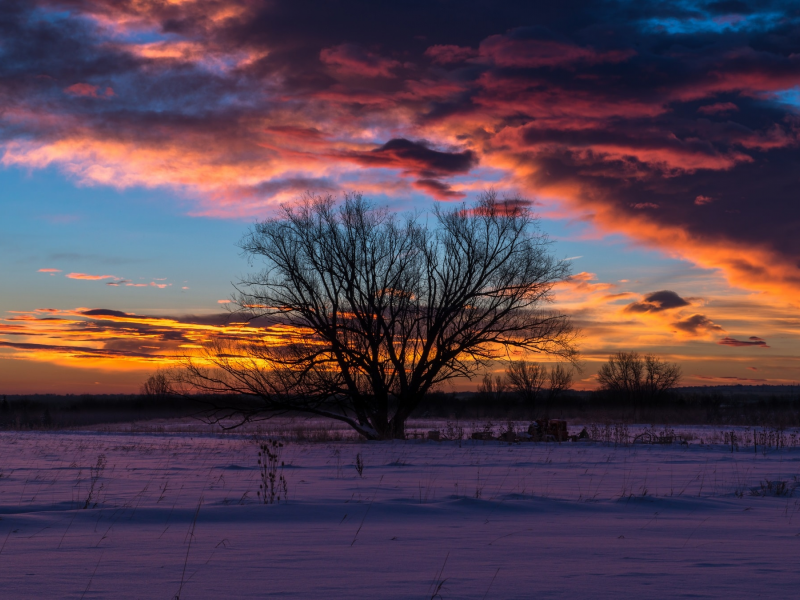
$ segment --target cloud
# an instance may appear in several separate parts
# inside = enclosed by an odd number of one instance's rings
[[[267,326],[259,320],[244,322],[229,313],[219,313],[201,316],[187,315],[168,317],[129,313],[115,310],[78,308],[73,310],[43,309],[26,313],[19,313],[0,321],[0,334],[15,336],[15,342],[0,340],[0,347],[18,352],[11,357],[68,365],[118,369],[139,368],[155,363],[174,364],[176,357],[195,350],[211,339],[241,340],[262,339],[276,343],[282,343],[297,336],[297,330],[281,325]]]
[[[712,321],[707,316],[700,314],[694,314],[689,317],[673,322],[672,326],[685,333],[695,336],[706,334],[713,332],[723,331],[723,328]]]
[[[568,286],[573,288],[578,291],[590,293],[602,292],[616,288],[616,284],[603,282],[594,283],[597,281],[597,274],[583,271],[572,275],[560,286]]]
[[[44,269],[40,269],[36,272],[45,273],[47,273],[53,275],[56,273],[58,273],[62,272],[62,270],[53,268],[42,268]]]
[[[694,203],[695,205],[700,206],[704,205],[709,204],[713,202],[713,198],[703,195],[699,195],[695,197]]]
[[[409,7],[345,0],[315,7],[313,19],[299,3],[70,1],[20,2],[4,13],[3,59],[0,63],[0,163],[32,169],[56,166],[82,185],[168,187],[193,200],[192,213],[221,217],[261,215],[305,190],[359,189],[403,204],[412,191],[443,200],[471,192],[489,177],[557,205],[561,213],[591,222],[600,233],[616,233],[702,266],[722,270],[733,285],[795,298],[800,291],[798,209],[794,198],[800,131],[796,92],[800,77],[799,17],[791,4],[720,2],[691,5],[643,0],[630,10],[616,3],[576,2],[563,4],[474,2],[468,11],[437,3]]]
[[[591,47],[581,46],[542,27],[518,28],[509,34],[492,36],[480,43],[480,57],[500,67],[531,68],[572,66],[576,63],[587,65],[595,65],[601,63],[620,63],[636,55],[633,49],[598,51]]]
[[[371,166],[399,168],[410,173],[424,177],[431,177],[468,173],[477,163],[477,157],[473,151],[468,150],[461,152],[445,152],[434,150],[424,141],[416,142],[400,138],[395,138],[368,152],[352,153],[346,156],[364,166]]]
[[[0,339],[0,347],[22,350],[27,352],[40,354],[44,353],[51,354],[58,354],[79,359],[83,357],[87,357],[109,359],[155,359],[154,356],[144,353],[133,351],[121,352],[108,349],[97,349],[89,347],[75,346],[65,346],[50,344],[20,343],[7,342]]]
[[[654,292],[645,295],[641,301],[632,303],[625,307],[625,312],[642,313],[653,313],[689,306],[689,302],[682,298],[676,292],[666,290]]]
[[[454,191],[450,185],[434,179],[421,179],[414,182],[413,184],[416,188],[427,192],[436,198],[448,200],[465,198],[466,194],[456,191]]]
[[[99,86],[86,83],[76,83],[64,89],[64,92],[70,95],[97,98],[109,98],[115,96],[113,89],[107,86],[104,90],[100,90]]]
[[[136,318],[136,315],[114,310],[108,309],[87,309],[89,310],[80,311],[79,315],[80,314],[84,316],[95,317],[105,317],[128,318]]]
[[[94,275],[82,273],[73,272],[67,274],[66,277],[71,279],[84,280],[90,280],[92,281],[108,279],[118,279],[115,275]]]
[[[730,337],[726,337],[718,341],[718,344],[739,347],[748,347],[752,346],[756,347],[769,348],[765,340],[755,336],[751,336],[746,340],[740,340]]]
[[[702,114],[711,115],[723,113],[728,113],[739,110],[737,106],[731,102],[725,102],[723,103],[716,103],[699,107],[697,111]]]
[[[401,66],[399,61],[382,57],[372,52],[368,52],[357,44],[346,43],[330,48],[325,48],[320,53],[320,60],[339,74],[350,76],[375,77],[395,77],[393,70]]]
[[[432,62],[436,64],[445,65],[454,63],[463,62],[478,55],[478,51],[471,48],[448,44],[434,45],[425,50],[424,55],[431,58]]]
[[[727,383],[736,382],[740,384],[744,383],[747,384],[763,384],[768,382],[769,380],[765,379],[747,378],[732,376],[708,376],[694,375],[695,378],[702,380],[712,381],[718,383]]]

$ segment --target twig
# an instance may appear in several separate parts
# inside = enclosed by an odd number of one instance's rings
[[[483,598],[483,600],[485,600],[488,595],[491,588],[499,572],[500,569],[499,566],[489,585]]]
[[[702,525],[711,517],[706,517],[690,534],[687,538],[682,547],[684,549],[686,545],[693,535],[701,525]]]
[[[90,587],[92,582],[103,556],[104,552],[104,550],[103,550],[94,570],[86,587],[82,595],[80,600],[83,600]]]
[[[180,600],[180,595],[185,582],[185,575],[188,562],[188,558],[190,551],[192,542],[194,538],[194,533],[198,516],[203,501],[203,497],[201,494],[189,534],[189,538],[188,545],[179,588],[173,600]]]
[[[360,524],[350,545],[352,547],[354,544],[361,529],[362,528],[367,515],[376,497],[383,479],[383,474],[380,479],[374,495],[367,508]]]
[[[9,538],[12,531],[10,529],[6,537],[2,546],[1,548],[0,546],[0,555],[1,555]]]
[[[447,561],[449,557],[449,550],[440,569],[437,573],[429,590],[432,588],[433,592],[429,600],[434,600],[437,596],[441,598],[440,591],[447,580],[448,579],[441,579]]]

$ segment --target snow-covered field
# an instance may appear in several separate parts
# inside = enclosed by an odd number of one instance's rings
[[[195,433],[63,432],[0,432],[0,598],[431,598],[435,593],[444,598],[647,597],[797,597],[800,592],[800,489],[793,491],[800,475],[800,448],[766,449],[724,444],[724,432],[694,427],[689,445],[507,444],[496,442],[286,442],[281,457],[289,500],[267,505],[259,501],[258,443],[252,435]],[[354,467],[360,454],[363,474]]]

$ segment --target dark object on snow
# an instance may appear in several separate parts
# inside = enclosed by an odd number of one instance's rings
[[[428,440],[437,441],[441,441],[440,431],[436,430],[432,430],[428,432],[427,437]]]
[[[532,441],[556,441],[561,442],[569,439],[567,428],[567,421],[552,419],[547,421],[535,421],[529,426],[528,431]]]
[[[591,440],[585,426],[578,435],[573,435],[569,436],[570,441],[574,442],[578,442],[591,441]]]
[[[548,435],[552,435],[559,442],[565,441],[568,439],[567,422],[563,420],[549,420],[547,430]]]
[[[634,444],[640,443],[647,444],[671,444],[676,443],[689,445],[682,436],[673,434],[674,432],[666,430],[662,432],[646,431],[636,436],[633,441]]]
[[[518,441],[518,435],[513,431],[506,431],[500,435],[498,439],[505,442],[514,443]]]
[[[478,432],[473,432],[471,438],[474,440],[479,440],[488,441],[494,439],[491,432],[485,431],[480,431]]]

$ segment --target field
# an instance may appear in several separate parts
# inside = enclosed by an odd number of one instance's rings
[[[794,597],[800,584],[797,560],[800,544],[800,453],[796,431],[763,431],[753,448],[752,430],[691,427],[674,432],[688,439],[688,444],[630,444],[639,427],[593,429],[605,442],[507,444],[498,442],[451,441],[357,442],[328,429],[325,435],[299,431],[294,424],[220,435],[205,427],[166,422],[143,428],[74,432],[0,432],[0,575],[3,598],[379,598],[720,597]],[[258,465],[260,444],[281,435],[283,446],[267,445],[277,456],[274,467]],[[267,485],[266,504],[258,487]],[[436,424],[419,422],[420,430]]]

